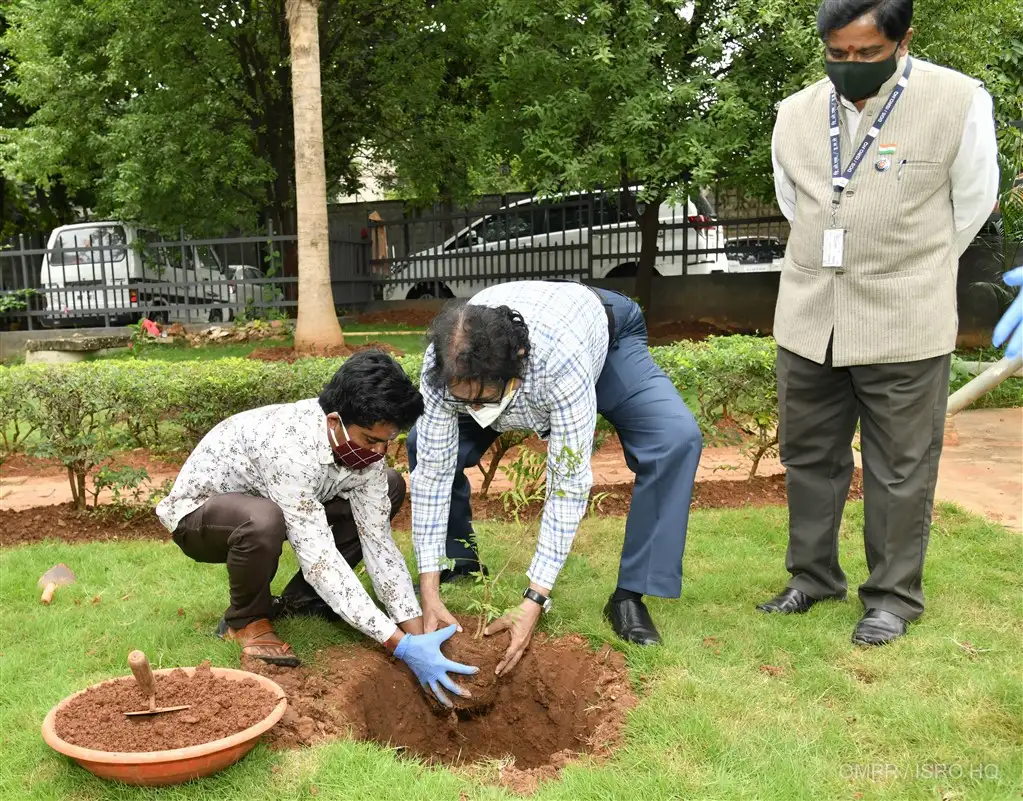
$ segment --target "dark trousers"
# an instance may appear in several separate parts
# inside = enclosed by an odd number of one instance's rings
[[[864,607],[881,609],[911,621],[921,616],[924,606],[922,578],[944,431],[950,364],[950,355],[912,362],[834,368],[830,346],[823,366],[778,347],[777,365],[781,460],[786,469],[789,515],[789,543],[786,566],[792,576],[789,585],[815,598],[844,597],[848,584],[839,563],[838,535],[854,467],[852,441],[859,421],[864,480],[864,538],[869,578],[858,590]]]
[[[596,387],[598,411],[617,429],[627,464],[636,476],[619,569],[618,586],[639,593],[664,597],[678,597],[681,591],[682,565],[693,484],[702,448],[702,439],[697,423],[669,379],[652,360],[647,343],[647,330],[640,307],[621,293],[599,290],[604,302],[613,309],[617,329]],[[448,559],[476,561],[469,486],[464,470],[476,465],[499,433],[491,428],[483,429],[465,414],[459,417],[460,434],[446,548]],[[410,468],[416,469],[416,428],[412,429],[407,440]]]
[[[213,496],[200,507],[184,517],[173,534],[174,541],[187,556],[199,562],[226,563],[229,578],[230,604],[224,615],[227,625],[236,630],[260,619],[269,618],[271,613],[271,583],[276,574],[283,544],[288,539],[284,516],[279,506],[266,498],[238,493]],[[324,503],[324,509],[338,550],[347,563],[354,567],[362,560],[362,549],[350,502],[339,497]],[[394,470],[387,469],[388,485],[392,520],[405,500],[406,488],[404,478]],[[317,594],[299,570],[284,589],[282,597],[300,600],[317,599]]]

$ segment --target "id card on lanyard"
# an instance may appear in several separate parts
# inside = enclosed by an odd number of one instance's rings
[[[837,227],[837,213],[841,200],[842,194],[891,113],[907,84],[912,67],[912,57],[907,57],[905,69],[874,122],[843,172],[841,166],[839,112],[839,105],[835,89],[832,87],[830,97],[830,137],[831,145],[833,197],[831,206],[831,226],[824,231],[822,261],[822,267],[841,268],[843,264],[845,230]]]

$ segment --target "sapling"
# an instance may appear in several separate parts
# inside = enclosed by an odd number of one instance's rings
[[[489,624],[501,616],[502,610],[495,602],[495,592],[497,584],[513,560],[513,554],[506,561],[500,570],[492,576],[488,576],[481,570],[472,573],[475,585],[478,590],[478,594],[471,598],[468,604],[468,611],[476,616],[476,627],[473,637],[476,641],[482,639],[485,630]]]

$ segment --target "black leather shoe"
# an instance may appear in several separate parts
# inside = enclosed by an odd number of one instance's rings
[[[906,633],[908,624],[906,620],[892,613],[878,609],[868,609],[857,625],[852,636],[853,644],[872,646],[883,645],[893,641]]]
[[[317,617],[332,622],[340,621],[341,617],[324,601],[318,595],[310,598],[291,598],[284,596],[272,596],[270,619],[275,620],[282,617]]]
[[[439,582],[442,584],[459,582],[468,580],[473,581],[476,573],[482,572],[485,577],[489,577],[489,571],[487,567],[478,563],[460,563],[453,569],[443,569],[440,574]]]
[[[757,605],[756,610],[767,613],[798,614],[805,613],[820,600],[814,598],[797,589],[787,588],[768,602]]]
[[[661,638],[644,603],[641,599],[628,599],[617,601],[609,599],[603,611],[604,617],[608,620],[616,634],[625,641],[640,645],[655,645],[661,643]]]

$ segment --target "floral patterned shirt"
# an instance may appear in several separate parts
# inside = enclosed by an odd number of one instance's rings
[[[169,495],[157,505],[156,513],[165,527],[173,533],[183,518],[213,496],[228,493],[244,493],[273,500],[282,510],[287,526],[287,535],[307,582],[346,622],[382,644],[396,631],[396,624],[422,615],[406,563],[392,537],[387,480],[383,460],[357,472],[336,464],[327,437],[326,416],[315,398],[294,403],[268,406],[240,413],[221,422],[204,437],[183,466]],[[361,542],[365,566],[377,595],[390,616],[379,609],[337,549],[322,504],[338,496],[350,501]]]

